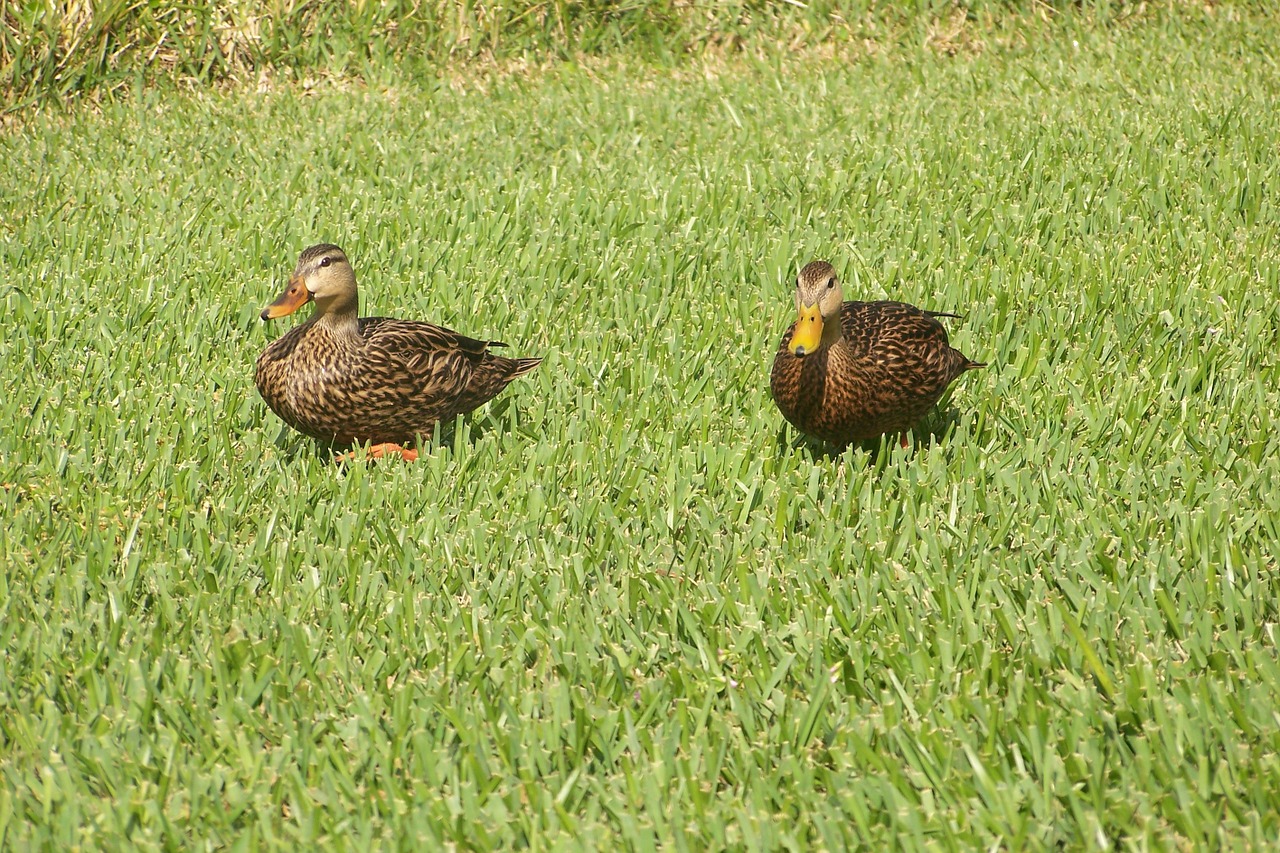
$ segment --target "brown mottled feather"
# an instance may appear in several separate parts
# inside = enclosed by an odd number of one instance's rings
[[[948,385],[967,370],[986,366],[971,360],[949,345],[946,331],[935,317],[949,315],[925,311],[907,304],[892,301],[866,302],[844,301],[840,310],[842,338],[801,357],[790,352],[789,345],[796,328],[794,323],[784,335],[774,361],[771,377],[771,392],[784,417],[803,433],[840,445],[910,429],[938,402]]]
[[[429,323],[378,317],[354,318],[353,308],[350,316],[334,316],[318,310],[312,318],[275,340],[257,360],[256,384],[264,400],[281,419],[300,432],[333,445],[393,442],[404,445],[430,433],[438,422],[472,410],[496,396],[511,381],[535,368],[540,358],[511,359],[492,354],[489,347],[505,344],[474,339]]]

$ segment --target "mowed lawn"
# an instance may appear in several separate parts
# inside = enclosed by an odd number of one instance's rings
[[[155,90],[97,109],[29,116],[0,133],[0,420],[0,847],[107,848],[406,844],[654,849],[928,847],[940,849],[1264,846],[1280,835],[1280,673],[1276,650],[1280,508],[1280,208],[1280,22],[1223,9],[1159,14],[1108,29],[1059,25],[1029,37],[888,50],[840,61],[820,53],[657,67],[626,58],[505,76],[183,95]],[[495,402],[451,426],[417,463],[340,466],[266,410],[253,385],[254,358],[297,320],[259,321],[305,245],[340,243],[356,264],[364,313],[432,320],[546,360]],[[801,264],[831,259],[850,298],[894,298],[966,316],[947,323],[957,347],[991,367],[963,376],[905,449],[892,440],[831,454],[786,428],[768,393],[768,374]]]

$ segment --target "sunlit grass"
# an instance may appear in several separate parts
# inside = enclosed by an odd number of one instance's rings
[[[34,119],[0,137],[0,260],[4,264],[0,460],[0,846],[363,845],[394,836],[434,846],[849,847],[1261,846],[1280,834],[1277,704],[1278,333],[1277,76],[1264,58],[1280,34],[1273,22],[1224,15],[1162,19],[1120,32],[1073,31],[1030,48],[951,58],[908,50],[863,62],[732,63],[712,78],[617,62],[460,92],[426,83],[310,94],[142,95],[93,115]],[[355,262],[366,313],[432,319],[547,360],[412,464],[342,467],[269,413],[252,386],[253,358],[287,324],[257,320],[305,244],[337,241]],[[832,456],[797,439],[771,404],[766,381],[799,264],[819,256],[834,262],[851,297],[891,297],[967,315],[949,325],[957,347],[992,367],[964,376],[907,450],[891,442]]]

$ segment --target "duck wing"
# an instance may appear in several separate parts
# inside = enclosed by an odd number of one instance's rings
[[[891,301],[872,302],[845,302],[842,311],[843,332],[855,356],[861,358],[886,358],[891,359],[949,346],[949,340],[945,329],[936,317],[949,315],[925,311],[909,304]]]
[[[984,366],[968,359],[950,346],[946,330],[937,318],[962,315],[924,310],[905,303],[890,301],[872,302],[845,302],[842,311],[843,330],[854,358],[877,372],[883,371],[884,382],[892,381],[927,396],[939,393],[964,370]]]
[[[474,372],[483,362],[489,347],[495,343],[465,336],[445,327],[423,322],[380,317],[360,318],[359,328],[363,344],[361,352],[361,370],[398,395],[421,402],[426,398],[440,405],[442,411],[447,411],[452,400],[466,388]]]

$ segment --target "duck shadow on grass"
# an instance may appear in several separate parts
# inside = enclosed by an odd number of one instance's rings
[[[470,448],[491,432],[504,433],[518,431],[512,420],[504,416],[511,403],[507,399],[490,403],[480,410],[438,424],[433,437],[424,437],[412,445],[420,455],[432,454],[443,448],[457,449],[459,438]],[[310,439],[283,425],[273,444],[286,462],[291,463],[307,458],[314,458],[327,463],[336,463],[341,455],[356,448],[328,444],[324,442]]]
[[[784,423],[777,434],[776,446],[779,453],[799,450],[808,455],[810,461],[833,460],[845,456],[850,448],[865,450],[871,466],[883,467],[888,459],[888,452],[899,449],[902,433],[891,433],[872,439],[855,442],[845,446],[840,446],[806,436]],[[961,418],[961,412],[953,406],[942,409],[935,409],[906,434],[910,436],[908,447],[901,448],[902,452],[912,457],[937,444],[946,444]]]

